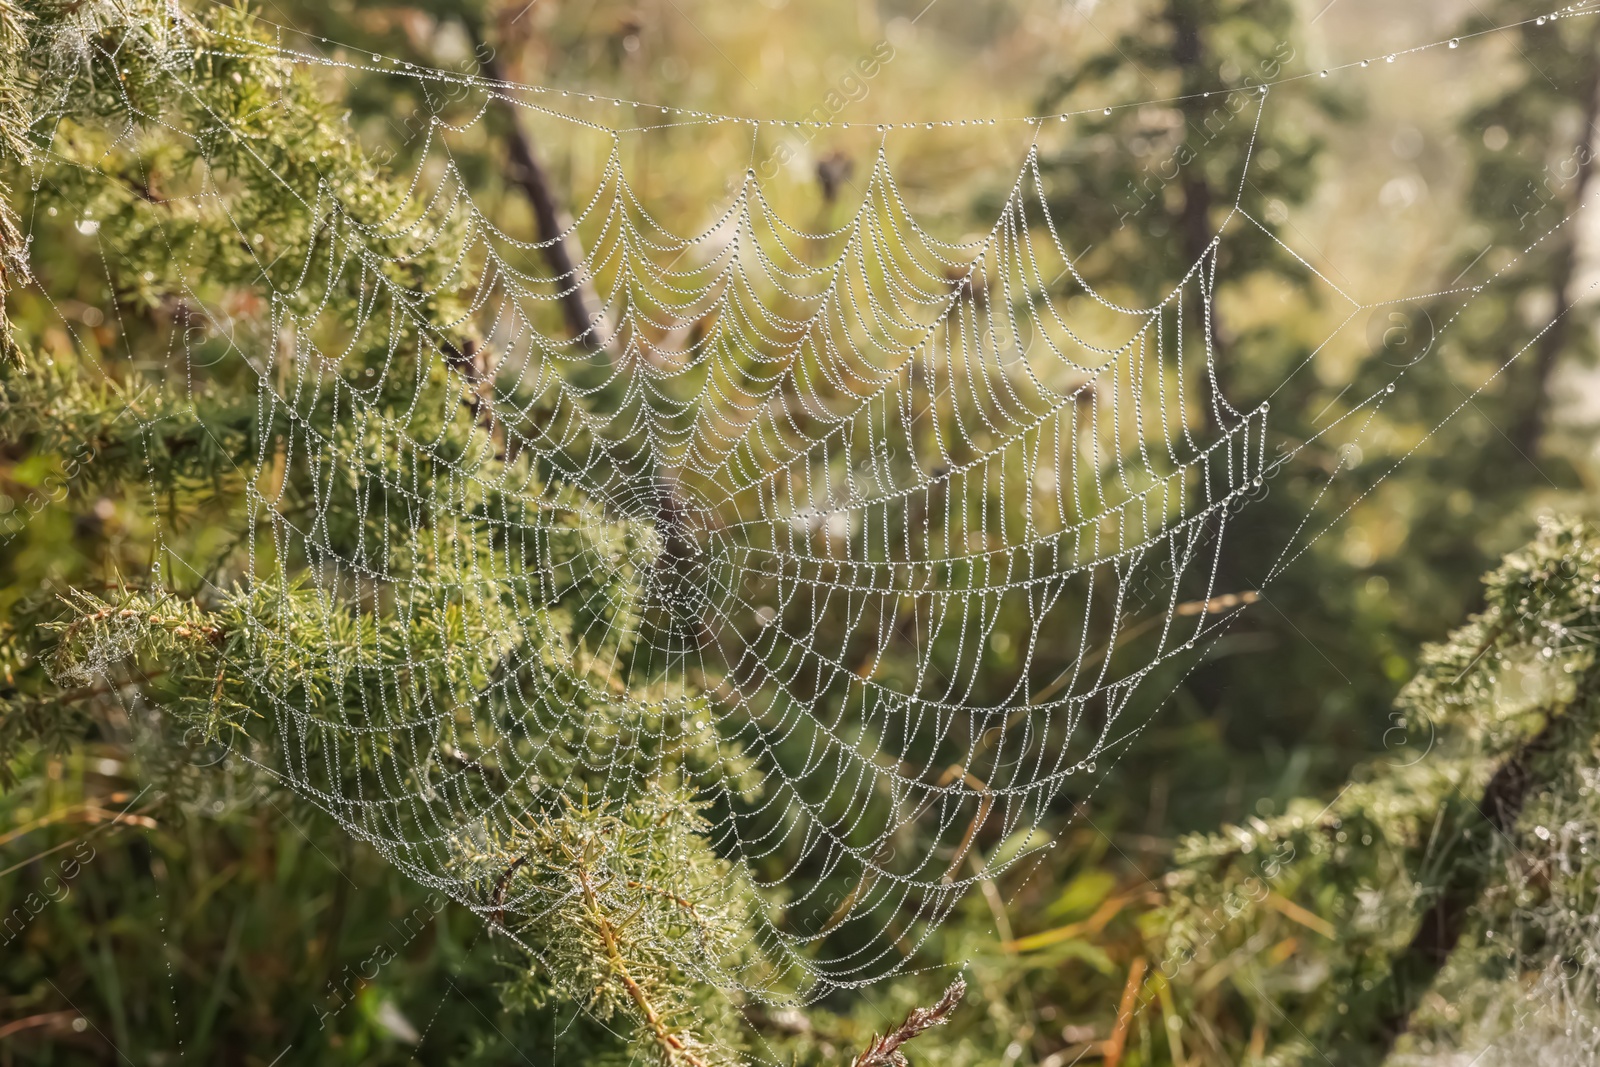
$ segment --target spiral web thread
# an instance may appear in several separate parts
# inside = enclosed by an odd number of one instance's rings
[[[513,239],[478,208],[451,153],[452,126],[430,124],[406,202],[379,225],[358,222],[332,187],[300,207],[325,225],[301,276],[328,291],[340,275],[366,295],[354,322],[274,290],[267,334],[237,353],[259,382],[256,456],[247,489],[252,589],[305,585],[332,621],[359,604],[390,604],[398,623],[359,634],[371,655],[325,650],[335,675],[369,678],[361,712],[308,698],[290,677],[251,678],[279,741],[274,772],[415,878],[498,920],[552,905],[460,863],[463,843],[491,841],[562,802],[627,803],[672,779],[711,801],[709,839],[730,864],[719,894],[760,900],[751,940],[697,965],[706,981],[775,1001],[802,1002],[899,972],[967,890],[1050,847],[1039,825],[1069,779],[1093,773],[1141,728],[1133,697],[1158,670],[1171,680],[1232,615],[1215,582],[1226,526],[1307,443],[1267,453],[1268,403],[1238,410],[1217,386],[1210,316],[1219,247],[1255,219],[1238,193],[1215,242],[1157,305],[1131,308],[1106,299],[1079,273],[1052,220],[1035,142],[988,233],[969,243],[946,243],[917,222],[895,183],[887,128],[852,217],[831,232],[806,232],[781,218],[752,169],[712,225],[687,238],[651,216],[630,182],[614,130],[547,105],[550,93],[401,64],[339,62],[314,53],[218,40],[215,49],[465,87],[523,108],[531,122],[579,124],[612,140],[595,188],[562,240],[587,248],[571,274],[551,276],[541,243]],[[428,290],[395,282],[396,247],[448,247],[460,268]],[[589,289],[602,295],[584,337],[562,331],[555,305]],[[455,322],[429,318],[429,300],[467,284],[471,301]],[[1152,641],[1137,665],[1110,652],[1141,616]],[[256,619],[260,647],[299,639],[267,611]],[[313,488],[310,508],[284,506],[290,474]],[[740,120],[661,108],[666,121],[713,125]],[[1093,330],[1064,312],[1072,296],[1095,302]],[[1382,405],[1382,390],[1334,421],[1349,426]],[[354,760],[366,769],[354,789],[340,771]],[[227,205],[221,185],[199,193]]]

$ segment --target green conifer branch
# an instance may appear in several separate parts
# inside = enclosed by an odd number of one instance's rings
[[[494,405],[511,393],[469,315],[478,278],[460,222],[435,223],[359,146],[326,83],[277,57],[244,10],[219,6],[189,13],[154,1],[0,4],[0,63],[15,64],[17,108],[5,110],[6,165],[49,140],[51,177],[34,194],[40,230],[59,242],[90,232],[117,270],[123,341],[131,351],[187,350],[193,358],[163,376],[107,370],[87,351],[0,375],[0,445],[52,455],[86,444],[93,459],[66,485],[68,496],[117,491],[152,523],[166,516],[170,549],[202,546],[201,516],[226,535],[205,562],[208,582],[192,589],[119,583],[31,606],[32,632],[1,632],[0,760],[24,746],[89,730],[93,712],[135,685],[173,730],[228,740],[267,760],[295,718],[388,729],[393,743],[370,753],[332,749],[314,730],[298,735],[297,758],[327,758],[337,787],[354,797],[377,759],[422,792],[434,762],[466,770],[463,792],[516,791],[534,820],[526,834],[484,851],[491,823],[464,821],[457,861],[480,881],[496,917],[545,964],[548,981],[530,975],[510,997],[566,990],[592,1011],[620,1011],[667,1063],[711,1063],[699,1010],[715,970],[745,951],[751,896],[706,840],[707,825],[681,787],[645,788],[604,810],[560,805],[546,781],[603,783],[575,745],[617,747],[616,766],[748,790],[754,780],[738,749],[698,723],[704,703],[618,682],[638,627],[628,617],[652,568],[650,522],[612,517],[560,480],[560,454],[534,459],[512,445]],[[279,554],[268,532],[316,516],[324,551],[354,553],[385,544],[367,591],[318,589],[310,547]],[[555,695],[589,725],[582,740],[552,735],[515,775],[495,761],[495,740],[540,695]],[[358,507],[362,487],[458,475],[471,461],[503,469],[505,477],[463,477],[465,500],[415,500],[403,515]],[[314,436],[345,462],[345,479],[321,484],[286,444]],[[551,924],[528,912],[526,898],[559,883],[584,907]],[[538,532],[507,551],[504,509],[534,501]],[[577,411],[536,412],[572,449],[585,449]],[[309,337],[355,341],[303,349],[345,353],[339,362],[283,346],[285,323]],[[504,587],[439,598],[435,589],[467,588],[493,562]],[[227,336],[207,324],[209,307],[240,308]],[[370,401],[359,420],[335,398],[359,387]],[[369,335],[351,331],[359,313],[392,327]],[[351,808],[356,833],[390,834]],[[604,612],[605,647],[586,645]],[[262,381],[276,396],[257,404]]]
[[[504,923],[507,899],[521,900],[506,931],[532,945],[557,983],[556,990],[604,1019],[620,1013],[633,1020],[639,1038],[666,1066],[705,1067],[722,1059],[696,1035],[698,992],[717,981],[722,963],[740,958],[752,897],[730,864],[707,847],[702,806],[669,783],[661,783],[630,804],[604,806],[566,800],[558,813],[535,816],[515,834],[485,846],[462,842],[460,864],[485,886],[497,922]]]
[[[1423,668],[1402,694],[1393,722],[1391,753],[1361,769],[1332,803],[1296,799],[1285,814],[1187,840],[1167,881],[1170,899],[1161,916],[1159,947],[1176,991],[1206,990],[1239,966],[1247,945],[1314,929],[1305,951],[1327,977],[1301,993],[1285,990],[1276,1002],[1297,1027],[1280,1032],[1274,1054],[1281,1062],[1380,1064],[1403,1033],[1420,1026],[1427,993],[1451,970],[1499,966],[1489,939],[1536,899],[1562,897],[1561,885],[1590,877],[1590,869],[1523,871],[1538,843],[1526,838],[1525,811],[1537,798],[1568,797],[1581,808],[1583,776],[1570,767],[1600,743],[1600,664],[1588,636],[1600,622],[1600,535],[1577,523],[1550,523],[1535,542],[1511,556],[1485,580],[1486,610],[1423,656]],[[1515,888],[1529,878],[1543,888]],[[1266,1021],[1276,1031],[1282,1016]]]

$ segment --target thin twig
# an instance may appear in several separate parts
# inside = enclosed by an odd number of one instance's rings
[[[1105,1067],[1117,1067],[1125,1050],[1127,1035],[1135,1014],[1135,1004],[1147,967],[1146,957],[1138,956],[1131,964],[1120,1002],[1115,1027],[1112,1035],[1102,1044]]]
[[[9,1022],[0,1027],[0,1039],[8,1038],[17,1033],[34,1028],[66,1024],[78,1017],[79,1013],[74,1010],[63,1010],[33,1015]]]
[[[578,343],[591,352],[607,352],[610,347],[604,316],[590,280],[581,266],[581,252],[574,254],[577,237],[565,224],[548,176],[541,164],[529,133],[523,127],[517,109],[505,95],[508,85],[495,50],[487,44],[479,19],[463,13],[462,19],[485,77],[497,87],[493,97],[506,122],[509,160],[508,178],[523,192],[534,215],[538,236],[558,290],[557,301],[570,332]]]
[[[491,899],[493,905],[495,909],[492,914],[494,925],[504,929],[504,911],[503,906],[505,892],[511,878],[527,861],[525,856],[519,856],[504,870],[497,880]]]

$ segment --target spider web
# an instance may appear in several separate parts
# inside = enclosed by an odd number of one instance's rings
[[[564,803],[627,804],[671,779],[710,801],[711,843],[734,863],[717,893],[760,900],[754,934],[728,958],[700,960],[706,980],[772,1000],[803,1002],[900,972],[968,890],[1051,847],[1040,825],[1074,775],[1092,775],[1140,730],[1151,709],[1134,698],[1156,677],[1168,686],[1249,599],[1216,587],[1223,542],[1269,478],[1312,442],[1268,451],[1268,402],[1237,407],[1219,386],[1211,311],[1221,249],[1242,226],[1273,232],[1245,206],[1245,173],[1213,243],[1158,303],[1128,307],[1098,291],[1061,242],[1034,136],[987,234],[953,243],[917,221],[897,178],[892,142],[903,131],[958,123],[831,124],[881,135],[857,207],[842,226],[817,232],[786,220],[765,180],[747,169],[712,223],[686,236],[650,213],[620,144],[652,127],[616,128],[552,104],[558,92],[374,59],[370,65],[224,37],[198,50],[461,86],[483,105],[468,123],[429,122],[405,199],[377,224],[348,209],[361,191],[324,186],[299,208],[321,228],[294,290],[263,289],[269,327],[230,354],[256,380],[256,436],[245,488],[253,648],[295,645],[304,635],[277,597],[288,588],[309,590],[330,628],[367,650],[356,656],[330,638],[321,651],[336,679],[359,679],[359,709],[266,670],[249,676],[277,742],[270,769],[412,875],[494,920],[550,905],[460,861],[462,844],[512,836],[530,815]],[[592,193],[558,239],[518,240],[477,203],[452,147],[499,100],[534,123],[577,125],[607,146]],[[785,125],[602,99],[598,104],[658,113],[660,125]],[[445,276],[407,282],[403,267],[422,250],[444,251]],[[304,295],[341,285],[363,294],[353,318]],[[563,330],[560,308],[592,298],[586,332]],[[545,265],[552,245],[585,249],[566,273]],[[1360,425],[1388,390],[1354,404],[1335,425]],[[1148,633],[1137,663],[1117,651],[1120,634]],[[229,373],[188,360],[192,388]],[[1310,543],[1301,528],[1285,546],[1281,566]],[[228,209],[226,181],[196,193]],[[164,545],[170,567],[206,571]]]

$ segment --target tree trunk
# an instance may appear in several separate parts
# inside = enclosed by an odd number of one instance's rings
[[[1206,102],[1202,94],[1214,86],[1207,84],[1206,57],[1200,33],[1199,17],[1189,0],[1170,0],[1165,14],[1174,34],[1173,59],[1180,71],[1181,109],[1185,119],[1187,138],[1203,141]],[[1185,172],[1181,186],[1184,199],[1178,222],[1183,257],[1188,265],[1199,264],[1210,252],[1215,237],[1209,220],[1216,198],[1202,168],[1193,163]],[[1227,380],[1215,307],[1207,308],[1207,295],[1202,285],[1197,287],[1193,297],[1184,301],[1183,311],[1193,326],[1202,330],[1219,392]],[[1209,397],[1205,409],[1206,425],[1214,434],[1221,431],[1217,397]]]
[[[1597,124],[1600,120],[1600,54],[1592,47],[1590,72],[1583,85],[1584,113],[1583,124],[1575,154],[1578,164],[1570,200],[1574,214],[1561,229],[1554,253],[1556,261],[1551,286],[1554,297],[1553,321],[1537,341],[1527,403],[1511,435],[1512,442],[1531,461],[1535,459],[1547,427],[1550,379],[1571,332],[1572,302],[1570,292],[1578,261],[1578,213],[1582,208],[1586,186],[1593,171]]]

